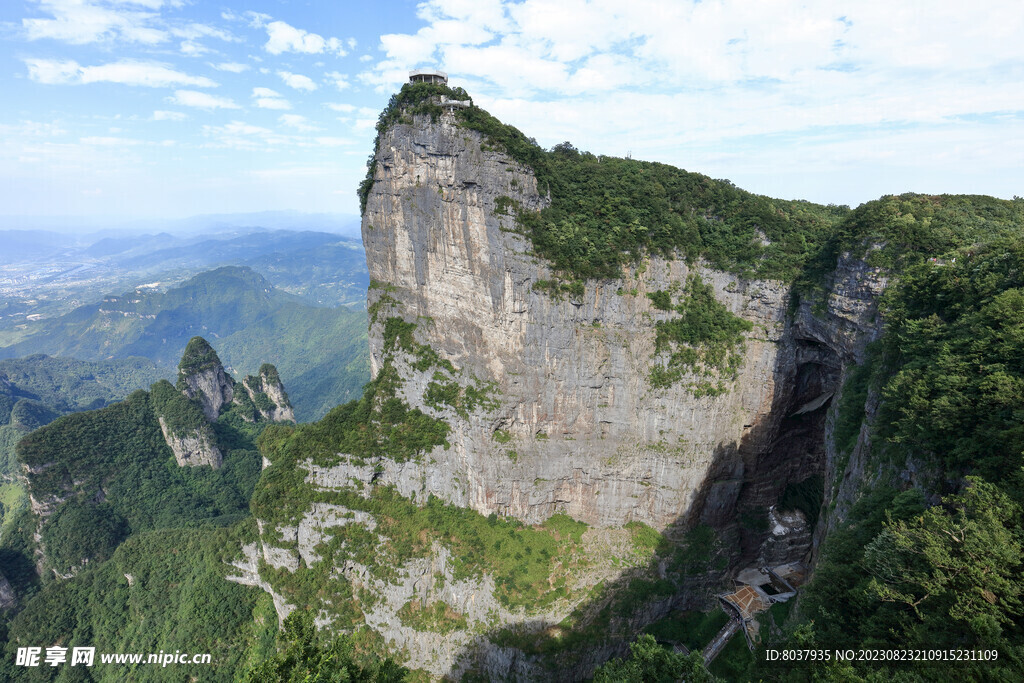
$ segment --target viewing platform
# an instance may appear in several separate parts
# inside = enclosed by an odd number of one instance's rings
[[[723,610],[730,617],[729,621],[703,651],[706,666],[718,655],[736,632],[743,631],[749,649],[753,651],[756,643],[759,639],[759,624],[756,616],[766,611],[775,603],[787,601],[796,595],[796,586],[804,582],[807,568],[797,562],[772,567],[748,568],[740,572],[736,578],[736,587],[733,592],[717,596]]]
[[[448,85],[448,77],[447,73],[438,70],[423,69],[419,70],[414,70],[409,72],[409,83],[432,83]]]

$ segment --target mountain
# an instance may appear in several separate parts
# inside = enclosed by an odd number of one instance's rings
[[[179,364],[176,387],[164,379],[108,407],[64,416],[24,437],[17,450],[31,497],[31,509],[22,511],[0,540],[0,555],[21,609],[9,624],[7,651],[27,642],[90,642],[101,651],[151,649],[156,652],[166,637],[181,638],[212,654],[222,666],[216,670],[184,669],[207,680],[233,680],[233,669],[244,665],[248,637],[255,652],[264,638],[252,624],[253,615],[267,610],[253,590],[227,581],[232,548],[255,532],[247,512],[249,498],[262,466],[254,441],[271,423],[292,422],[288,398],[273,365],[264,365],[258,375],[235,381],[225,370],[213,348],[197,336],[189,342]],[[38,673],[13,666],[14,659],[5,656],[0,670],[5,681]],[[138,680],[163,680],[164,671],[139,669],[132,677]],[[101,681],[122,678],[124,671],[96,671]],[[42,576],[38,578],[30,571],[34,561]],[[47,681],[58,673],[51,670],[41,676]]]
[[[281,356],[280,371],[291,385],[299,419],[310,419],[357,394],[366,377],[364,313],[342,307],[328,308],[308,305],[299,297],[279,290],[249,267],[227,266],[198,275],[165,292],[143,286],[120,295],[107,295],[97,303],[85,305],[57,318],[39,321],[28,327],[24,340],[0,350],[0,358],[42,353],[97,361],[110,358],[145,357],[166,368],[171,367],[191,336],[209,335],[217,348],[223,348],[230,366],[239,372],[254,374],[267,356]]]
[[[17,446],[36,509],[22,512],[0,540],[0,554],[15,600],[0,676],[12,677],[17,646],[90,641],[109,652],[165,649],[180,638],[216,654],[220,665],[182,675],[221,680],[355,679],[398,680],[930,680],[950,673],[968,680],[1018,680],[1024,672],[1024,483],[1021,466],[1024,438],[1024,203],[981,196],[890,195],[853,209],[776,200],[670,166],[582,153],[567,142],[548,151],[475,106],[464,91],[421,83],[403,87],[380,117],[372,162],[360,190],[369,283],[367,314],[372,378],[360,396],[310,423],[265,424],[288,407],[275,370],[260,367],[238,382],[221,361],[218,344],[229,340],[255,355],[244,331],[188,342],[175,386],[166,380],[100,411],[65,416],[33,432]],[[264,311],[273,329],[290,325],[270,288],[257,281],[239,309]],[[887,654],[845,662],[845,651],[962,659],[955,662],[894,661]],[[772,662],[767,651],[831,653],[827,661]],[[215,288],[196,286],[202,310],[220,310]],[[158,679],[154,668],[131,671],[138,680]],[[28,675],[48,681],[58,675],[42,667]],[[73,323],[88,331],[96,310]]]
[[[6,346],[21,339],[23,328],[39,319],[59,316],[82,304],[98,300],[105,294],[139,287],[165,291],[204,271],[227,265],[251,266],[276,286],[303,298],[308,303],[327,307],[346,306],[363,308],[367,281],[364,253],[358,240],[319,230],[278,230],[224,227],[191,235],[162,233],[97,235],[75,235],[22,231],[0,231],[0,241],[12,247],[0,255],[0,342]]]
[[[148,386],[166,374],[154,362],[140,358],[130,358],[93,362],[51,357],[40,354],[24,358],[0,361],[0,538],[7,532],[22,509],[28,508],[28,497],[23,483],[17,476],[20,470],[15,453],[16,443],[29,432],[50,423],[59,416],[79,411],[99,409],[124,398],[135,390]]]
[[[305,608],[320,613],[328,629],[370,628],[413,668],[458,679],[581,680],[645,631],[704,652],[713,673],[741,680],[769,675],[756,648],[814,642],[820,647],[986,646],[987,639],[1020,654],[1022,570],[1018,417],[1023,409],[1019,294],[1024,204],[983,197],[888,196],[854,210],[758,197],[723,182],[658,164],[589,155],[564,144],[547,152],[476,107],[447,107],[443,100],[468,98],[439,86],[406,86],[381,116],[374,161],[362,186],[364,243],[371,280],[368,302],[373,380],[360,401],[337,408],[318,422],[263,440],[268,463],[251,507],[264,531],[250,561],[251,581],[271,590],[280,617]],[[1018,660],[976,665],[971,676],[1013,675]],[[969,528],[992,541],[969,552],[948,534]],[[943,575],[946,559],[965,572],[971,556],[986,557],[982,573]],[[986,444],[982,450],[957,441],[952,425]],[[888,663],[863,663],[856,671],[888,676]],[[959,417],[974,400],[987,407],[972,422]],[[803,601],[817,616],[795,615],[785,600]],[[941,441],[913,428],[919,419],[945,435]],[[1007,311],[1009,328],[1001,333],[995,310]],[[930,544],[924,558],[912,553],[915,542]],[[972,347],[970,328],[990,342]],[[906,574],[884,573],[892,561]]]

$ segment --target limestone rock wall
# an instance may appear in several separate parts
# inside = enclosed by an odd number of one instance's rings
[[[198,372],[182,375],[185,396],[199,400],[207,420],[215,421],[224,406],[231,403],[234,392],[234,382],[227,374],[223,367],[218,361],[216,365]]]
[[[253,402],[261,417],[265,420],[273,422],[296,422],[293,409],[281,382],[272,378],[265,372],[261,372],[258,376],[246,378],[242,383],[243,388]],[[264,406],[257,402],[260,394],[267,396],[272,404],[271,407]]]
[[[174,433],[168,426],[166,419],[162,416],[157,416],[164,439],[172,451],[178,466],[199,466],[208,465],[216,469],[220,467],[223,461],[222,453],[216,444],[216,440],[208,425],[183,433]]]
[[[884,321],[878,307],[881,298],[892,277],[882,269],[869,266],[863,259],[844,253],[839,258],[824,296],[820,299],[810,298],[802,302],[796,317],[795,328],[800,335],[813,339],[834,349],[842,357],[842,376],[837,385],[836,400],[829,414],[823,441],[825,452],[825,485],[823,511],[831,510],[813,532],[815,551],[829,532],[844,520],[862,488],[878,475],[868,470],[867,461],[871,448],[871,426],[881,398],[876,392],[870,391],[863,409],[865,418],[856,442],[849,456],[845,458],[837,451],[833,433],[842,385],[854,365],[865,362],[866,347],[881,336]]]
[[[381,138],[376,177],[361,227],[371,279],[385,285],[370,290],[368,305],[380,308],[370,336],[374,373],[382,363],[382,322],[393,314],[418,323],[417,340],[430,346],[469,376],[494,383],[499,409],[475,412],[465,419],[447,415],[456,432],[447,451],[436,450],[420,471],[411,463],[394,475],[401,489],[418,489],[485,514],[496,512],[536,523],[559,511],[594,525],[612,526],[638,519],[661,529],[693,512],[697,492],[722,453],[771,410],[780,358],[787,353],[787,287],[777,282],[748,280],[678,260],[648,259],[615,281],[588,282],[582,298],[554,298],[533,285],[552,276],[545,262],[533,255],[529,240],[515,232],[514,217],[500,213],[509,199],[532,211],[547,204],[531,173],[501,153],[488,150],[476,133],[459,127],[446,114],[436,124],[420,118],[412,125],[396,125]],[[654,322],[669,315],[653,307],[646,293],[681,286],[694,271],[713,286],[718,300],[753,324],[739,377],[725,396],[696,398],[682,386],[655,391],[647,379],[654,363]],[[405,395],[412,405],[436,415],[421,399],[428,377],[406,374]]]

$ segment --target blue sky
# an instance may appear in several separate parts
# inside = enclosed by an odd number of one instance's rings
[[[1018,1],[742,0],[454,0],[355,2],[148,0],[5,0],[0,6],[0,214],[34,216],[180,217],[197,214],[289,209],[316,212],[357,213],[355,189],[370,153],[376,116],[413,67],[438,66],[492,113],[548,146],[565,140],[597,153],[662,161],[774,196],[855,205],[883,194],[910,191],[1024,195],[1024,17]]]

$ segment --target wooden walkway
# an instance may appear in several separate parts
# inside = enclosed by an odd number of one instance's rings
[[[724,648],[735,634],[739,631],[742,626],[741,622],[734,618],[730,618],[729,622],[725,625],[702,652],[705,666],[708,666]]]

